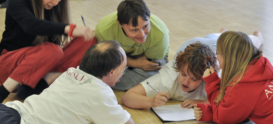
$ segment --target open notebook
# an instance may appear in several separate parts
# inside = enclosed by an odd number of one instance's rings
[[[194,110],[192,109],[182,108],[180,104],[176,104],[178,105],[164,105],[160,107],[153,107],[152,109],[157,116],[163,121],[182,121],[191,120],[195,120],[194,114]]]

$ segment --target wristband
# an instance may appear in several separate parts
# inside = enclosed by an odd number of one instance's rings
[[[76,24],[70,24],[70,29],[67,35],[73,37],[72,35],[73,31],[76,26]]]

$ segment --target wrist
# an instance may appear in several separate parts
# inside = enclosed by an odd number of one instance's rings
[[[135,68],[139,67],[137,66],[138,64],[135,59],[133,59],[129,57],[127,57],[127,65],[134,68]]]
[[[67,34],[68,34],[68,33],[70,29],[70,25],[69,25],[65,26],[65,28],[64,33]]]
[[[149,100],[148,105],[150,107],[157,107],[153,105],[155,104],[154,103],[153,100],[154,102],[153,98],[149,97],[148,96]]]

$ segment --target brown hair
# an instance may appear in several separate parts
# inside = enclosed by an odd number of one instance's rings
[[[117,18],[119,22],[121,25],[126,24],[127,24],[131,23],[134,27],[138,26],[138,18],[140,15],[142,19],[146,21],[150,18],[150,13],[149,9],[146,4],[143,0],[123,0],[119,5],[117,9],[117,14],[118,18]]]
[[[259,58],[262,54],[262,52],[257,49],[253,44],[250,38],[244,33],[242,32],[228,31],[224,33],[218,38],[217,45],[217,52],[223,56],[223,63],[221,79],[220,84],[220,91],[216,100],[215,101],[218,105],[224,97],[226,88],[232,84],[234,86],[240,81],[243,76],[248,65],[252,60]]]
[[[70,23],[70,19],[69,6],[68,0],[61,0],[57,5],[52,8],[52,19],[51,21],[58,23],[68,24]],[[41,20],[44,20],[44,13],[43,0],[32,0],[32,4],[35,17]],[[55,42],[60,45],[64,45],[68,41],[68,37],[63,35],[55,35],[53,38],[54,42]],[[34,41],[33,44],[36,45],[41,44],[46,41],[49,39],[47,38],[49,37],[45,36],[38,35]]]
[[[188,66],[188,70],[187,71],[191,72],[195,78],[199,80],[202,79],[203,74],[205,70],[211,66],[213,67],[216,72],[218,72],[219,68],[216,62],[216,56],[214,52],[206,45],[199,42],[197,42],[187,46],[184,51],[179,53],[176,59],[176,66],[175,68],[178,73],[186,64]]]

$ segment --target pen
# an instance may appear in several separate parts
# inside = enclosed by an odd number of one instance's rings
[[[83,16],[81,15],[82,20],[85,26],[86,26],[86,24]]]
[[[151,88],[157,92],[160,92],[155,88],[154,88],[148,81],[147,83]]]

